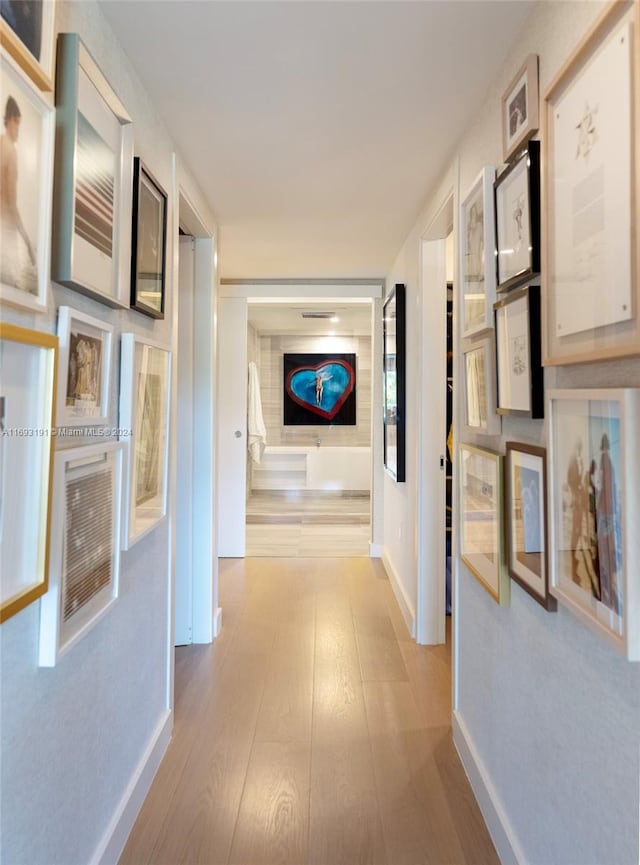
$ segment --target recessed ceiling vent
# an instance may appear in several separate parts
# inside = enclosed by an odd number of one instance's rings
[[[306,311],[301,313],[302,318],[307,319],[330,319],[335,316],[335,312],[331,311]]]

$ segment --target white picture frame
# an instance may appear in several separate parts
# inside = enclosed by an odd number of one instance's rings
[[[27,4],[22,0],[4,0],[1,6],[0,29],[0,43],[41,91],[53,91],[54,34],[55,30],[55,0],[44,0],[39,4]]]
[[[465,340],[461,346],[463,370],[464,414],[465,429],[470,433],[496,436],[501,434],[502,420],[496,411],[496,386],[494,337],[492,331],[485,336],[474,341]]]
[[[495,167],[486,165],[479,173],[460,206],[460,288],[461,334],[463,338],[477,334],[491,327],[493,323],[492,306],[495,300],[496,287],[495,248],[495,222],[493,184],[495,179]]]

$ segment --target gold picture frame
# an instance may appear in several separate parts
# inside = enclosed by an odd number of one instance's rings
[[[54,24],[55,20],[55,0],[44,0],[38,7],[35,3],[27,4],[20,0],[11,0],[2,4],[2,14],[0,18],[0,43],[41,91],[53,91]]]

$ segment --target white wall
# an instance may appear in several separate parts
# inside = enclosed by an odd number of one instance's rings
[[[631,865],[639,862],[640,664],[627,663],[563,608],[548,614],[512,582],[510,607],[500,608],[458,560],[458,681],[456,734],[504,861],[544,865]],[[400,486],[385,478],[384,544],[393,560],[406,595],[415,599],[415,550],[398,537],[413,520],[416,470],[415,391],[411,377],[421,358],[411,318],[418,302],[418,238],[443,200],[460,167],[460,191],[463,196],[483,165],[501,163],[500,97],[528,52],[539,53],[541,94],[603,5],[598,2],[548,2],[536,5],[502,71],[456,151],[438,189],[432,191],[426,207],[395,262],[387,283],[406,282],[408,299],[408,423],[407,484]],[[637,386],[640,382],[640,358],[545,370],[545,386]],[[502,437],[466,439],[504,452],[505,440],[545,443],[545,421],[504,418]],[[454,429],[462,430],[458,356]]]
[[[167,520],[121,557],[120,598],[99,624],[52,669],[38,668],[39,602],[35,602],[0,627],[1,673],[0,718],[2,757],[0,772],[0,811],[2,819],[0,858],[4,865],[79,865],[91,862],[110,838],[110,825],[148,751],[162,729],[167,737],[170,726],[168,671],[171,657],[168,644],[170,597],[169,558],[171,524]],[[79,33],[134,120],[135,151],[171,195],[173,144],[94,1],[84,0],[78,3],[56,3],[57,29]],[[134,330],[171,345],[174,324],[171,317],[173,297],[170,277],[166,301],[167,317],[160,323],[132,311],[117,311],[68,289],[54,285],[48,314],[33,315],[2,309],[2,319],[54,333],[56,308],[64,303],[113,324],[117,336],[111,372],[110,426],[117,426],[119,332]],[[180,181],[214,232],[216,223],[185,168],[181,166]],[[170,201],[168,274],[172,274],[177,241],[176,202]]]

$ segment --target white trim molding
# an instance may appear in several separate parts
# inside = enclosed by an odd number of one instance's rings
[[[415,609],[407,595],[389,556],[387,549],[383,547],[382,554],[382,562],[386,572],[403,617],[413,640],[416,636],[416,626]]]

